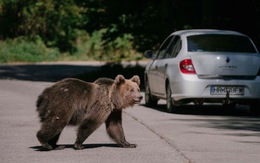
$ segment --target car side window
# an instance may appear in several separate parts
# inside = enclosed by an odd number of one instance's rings
[[[173,37],[174,36],[169,36],[163,43],[160,48],[158,52],[157,59],[161,59],[165,58],[166,55],[168,51],[169,44],[170,44]]]
[[[168,49],[168,52],[166,58],[171,58],[176,57],[177,53],[178,54],[180,50],[180,38],[179,36],[175,36]]]
[[[171,53],[171,58],[175,58],[179,53],[181,49],[182,45],[182,43],[180,38],[179,36],[177,40],[176,38],[176,42],[173,49]]]

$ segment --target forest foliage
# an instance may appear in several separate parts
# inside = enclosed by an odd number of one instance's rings
[[[127,0],[0,0],[0,62],[21,61],[28,61],[35,62],[45,60],[55,60],[68,57],[71,59],[84,60],[92,59],[108,61],[137,60],[142,58],[142,53],[148,49],[156,49],[166,36],[177,30],[197,28],[209,28],[235,30],[249,35],[258,46],[260,45],[260,21],[258,15],[260,15],[260,0],[254,0],[227,1],[221,0]]]

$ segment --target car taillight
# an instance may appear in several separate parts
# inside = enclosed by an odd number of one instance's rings
[[[192,60],[190,59],[184,59],[186,60],[182,60],[180,63],[180,69],[182,73],[187,74],[196,74],[195,68],[194,67],[192,63]]]

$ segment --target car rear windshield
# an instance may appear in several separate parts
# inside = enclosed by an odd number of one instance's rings
[[[202,51],[211,52],[232,52],[251,53],[256,53],[256,50],[249,38],[244,36],[232,35],[212,34],[205,34],[201,35],[187,36],[188,44],[188,51],[191,52],[198,52]]]

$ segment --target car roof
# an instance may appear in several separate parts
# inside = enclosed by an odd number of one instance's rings
[[[238,35],[247,36],[243,34],[235,31],[225,30],[209,29],[190,29],[188,30],[182,30],[173,32],[171,35],[189,36],[190,35],[206,34],[229,34]]]

